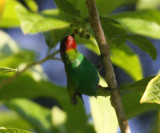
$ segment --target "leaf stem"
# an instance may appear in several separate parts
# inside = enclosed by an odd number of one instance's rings
[[[129,125],[124,112],[121,100],[118,89],[116,80],[115,75],[112,64],[110,57],[110,53],[109,44],[107,44],[103,30],[101,26],[101,25],[98,12],[96,7],[95,2],[94,0],[86,0],[87,8],[88,6],[89,17],[89,21],[94,33],[96,40],[98,44],[99,48],[102,58],[102,64],[104,68],[105,75],[105,79],[109,87],[113,88],[117,88],[111,91],[111,98],[112,104],[115,109],[119,124],[120,128],[122,133],[130,133],[130,130]]]
[[[11,82],[21,75],[23,73],[28,69],[36,65],[41,64],[45,62],[50,59],[55,59],[53,57],[60,52],[59,51],[60,50],[55,51],[54,53],[47,56],[43,59],[38,61],[33,62],[25,66],[22,70],[18,71],[12,76],[6,79],[5,79],[1,82],[0,83],[0,90],[7,84]]]

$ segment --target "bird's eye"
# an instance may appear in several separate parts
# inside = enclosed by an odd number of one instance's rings
[[[72,38],[69,40],[72,41],[74,39]]]

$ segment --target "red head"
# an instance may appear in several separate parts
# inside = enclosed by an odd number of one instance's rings
[[[60,52],[65,52],[71,49],[76,49],[77,47],[76,48],[76,43],[73,35],[70,35],[66,37],[61,41],[60,48]]]

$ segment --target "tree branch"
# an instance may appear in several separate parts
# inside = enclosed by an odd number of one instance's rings
[[[17,71],[16,74],[11,77],[8,78],[3,80],[4,81],[0,82],[0,90],[7,84],[11,82],[21,75],[23,73],[28,69],[31,67],[35,66],[36,65],[41,64],[50,59],[54,59],[54,57],[58,52],[59,54],[59,50],[55,51],[54,53],[47,56],[43,59],[39,61],[33,62],[25,66],[21,71]],[[56,57],[55,59],[57,59]]]
[[[87,7],[88,7],[89,16],[89,21],[94,33],[96,40],[98,44],[99,48],[102,58],[102,64],[104,68],[105,75],[105,79],[109,87],[113,88],[117,88],[116,89],[111,91],[111,98],[112,104],[115,109],[119,124],[122,133],[130,133],[130,129],[124,112],[121,100],[117,86],[117,84],[113,68],[112,63],[110,57],[110,53],[109,46],[106,41],[104,33],[100,23],[99,15],[96,7],[95,2],[94,0],[86,0]]]

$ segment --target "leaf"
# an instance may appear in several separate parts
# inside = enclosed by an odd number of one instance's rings
[[[1,19],[5,5],[5,0],[1,0],[0,3],[0,21],[1,23]]]
[[[93,129],[93,127],[90,127],[87,121],[87,117],[85,113],[84,107],[81,101],[79,101],[77,105],[75,107],[71,104],[67,91],[64,87],[59,86],[52,83],[43,79],[39,79],[39,80],[36,79],[38,74],[37,72],[36,76],[34,76],[34,72],[32,76],[30,72],[27,73],[22,75],[9,84],[5,85],[1,90],[0,88],[0,99],[4,99],[19,98],[35,98],[39,96],[49,97],[52,98],[56,99],[59,104],[64,110],[67,114],[67,119],[66,124],[68,132],[84,131],[82,132],[84,132],[89,129]],[[0,81],[7,78],[8,75],[6,75],[0,77]],[[74,129],[73,127],[74,125]]]
[[[143,77],[141,65],[139,58],[126,44],[123,44],[117,47],[113,47],[116,45],[111,46],[111,59],[113,63],[114,64],[121,68],[135,80],[138,80],[142,78]]]
[[[149,132],[150,133],[159,133],[160,131],[160,110],[159,110],[155,112],[153,118]]]
[[[90,38],[90,39],[81,38],[78,36],[76,36],[76,43],[78,44],[82,44],[83,45],[93,52],[98,55],[100,54],[99,49],[99,48],[95,39],[92,35]]]
[[[95,124],[95,129],[97,133],[107,133],[107,132],[111,133],[115,133],[117,131],[118,123],[117,118],[115,114],[115,112],[113,108],[110,103],[110,97],[103,97],[99,96],[96,98],[92,97],[90,98],[91,114],[93,118],[94,126]]]
[[[139,35],[125,35],[127,36],[122,36],[120,37],[125,38],[132,42],[132,43],[136,45],[142,50],[151,56],[152,59],[155,60],[157,56],[157,51],[155,47],[152,43],[151,41],[144,37]]]
[[[11,127],[23,129],[31,129],[31,126],[28,124],[30,123],[28,123],[24,120],[22,119],[24,118],[20,118],[20,117],[16,112],[8,110],[3,110],[5,111],[1,110],[0,113],[0,119],[1,117],[0,122],[1,127],[11,128]]]
[[[36,12],[38,12],[38,7],[36,2],[34,1],[36,0],[24,0],[27,5],[31,11]]]
[[[10,129],[0,129],[0,133],[34,133],[26,130],[25,130],[13,128],[8,128]]]
[[[17,68],[21,63],[23,63],[33,61],[35,56],[33,52],[32,51],[28,51],[20,49],[19,47],[14,40],[13,40],[4,32],[0,31],[0,41],[1,39],[0,44],[0,66],[5,67]]]
[[[0,67],[0,73],[5,74],[3,73],[15,72],[18,70],[16,69],[15,69],[7,67]]]
[[[160,1],[158,0],[151,0],[153,1],[147,0],[138,0],[137,4],[136,5],[136,9],[140,10],[149,9],[158,9],[160,5]]]
[[[120,91],[125,93],[125,91],[131,91],[129,90],[140,92],[138,93],[143,94],[147,85],[152,78],[154,78],[154,76],[149,76],[151,77],[147,77],[137,81],[136,82],[124,85],[121,85],[119,89],[120,89]]]
[[[15,0],[5,0],[6,3],[5,2],[5,7],[3,13],[0,23],[0,27],[8,28],[9,27],[19,27],[20,23],[16,13],[15,10],[15,6],[19,3]],[[4,0],[0,0],[3,1],[4,1]],[[1,7],[0,9],[1,11]]]
[[[142,93],[140,93],[136,91],[129,91],[125,93],[120,97],[122,97],[122,101],[125,113],[128,119],[131,118],[135,117],[142,114],[150,111],[157,110],[159,109],[159,106],[156,104],[140,104],[140,100],[142,96]]]
[[[160,104],[160,74],[158,75],[149,82],[143,95],[140,101],[140,103],[155,103]]]
[[[73,4],[66,0],[54,0],[54,1],[58,7],[66,13],[67,13],[74,16],[78,16],[78,12],[76,8],[74,7],[76,6],[71,5]]]
[[[33,127],[35,129],[39,132],[42,133],[52,133],[54,131],[52,126],[51,119],[51,113],[49,109],[42,107],[41,106],[26,99],[13,99],[11,100],[3,102],[10,108],[16,111],[19,115],[30,123]]]
[[[46,15],[42,13],[40,14],[32,13],[27,10],[26,8],[19,4],[20,5],[16,6],[16,11],[20,20],[21,24],[21,27],[23,31],[26,35],[26,33],[31,33],[31,34],[35,33],[44,32],[50,30],[61,28],[63,28],[67,26],[69,26],[69,24],[68,23],[64,21],[59,19],[58,17],[58,13],[56,9],[55,10],[54,15],[53,15],[49,17],[45,16]]]
[[[121,93],[122,101],[123,105],[127,118],[132,118],[149,111],[151,111],[159,109],[159,106],[156,104],[150,104],[144,103],[146,104],[140,104],[140,100],[146,87],[148,83],[153,77],[148,77],[141,80],[137,81],[136,82],[125,85],[121,85],[119,89],[120,89]]]
[[[139,34],[153,38],[159,39],[160,37],[160,19],[156,16],[160,16],[160,11],[156,10],[141,10],[139,11],[129,12],[117,13],[110,16],[113,19],[115,19],[121,23],[124,27],[128,33],[132,33]]]
[[[67,36],[69,32],[68,31],[70,30],[69,27],[63,27],[65,28],[61,28],[53,30],[46,32],[44,32],[44,35],[47,45],[50,49],[54,47],[55,46],[57,46],[55,45],[63,39],[63,38]]]
[[[16,43],[8,34],[1,30],[0,31],[0,41],[1,39],[0,44],[0,57],[4,56],[1,54],[5,54],[5,56],[18,52],[19,48],[20,49],[18,45]]]
[[[103,29],[108,43],[110,44],[113,42],[111,41],[115,41],[112,43],[117,44],[122,44],[127,40],[123,38],[124,39],[118,39],[117,41],[114,39],[117,39],[117,36],[124,35],[126,35],[126,31],[125,30],[121,24],[115,20],[108,17],[100,17],[101,22],[102,26]]]
[[[111,12],[123,3],[125,0],[114,0],[110,1],[106,0],[105,1],[103,0],[95,0],[97,8],[98,8],[98,11],[100,15],[105,15]]]

